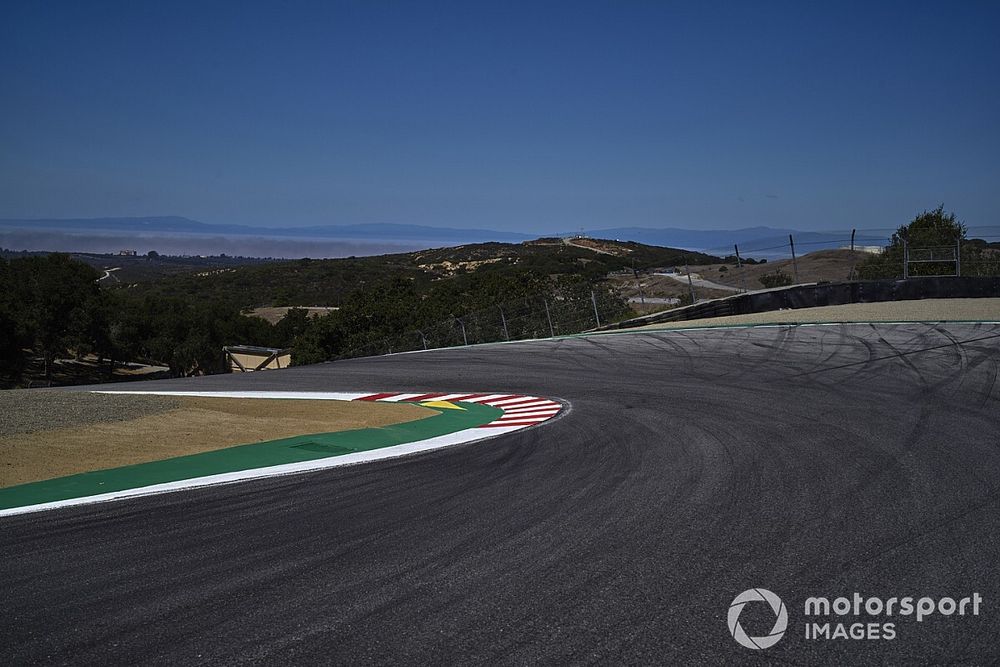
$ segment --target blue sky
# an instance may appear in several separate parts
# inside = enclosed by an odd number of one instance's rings
[[[182,215],[209,222],[276,226],[389,222],[540,232],[618,226],[729,228],[765,225],[813,229],[894,226],[942,202],[972,226],[1000,222],[1000,2],[935,3],[665,2],[475,2],[246,2],[235,3],[39,2],[6,3],[0,14],[0,218]]]

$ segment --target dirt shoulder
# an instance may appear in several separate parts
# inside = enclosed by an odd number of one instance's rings
[[[0,425],[0,488],[83,472],[147,462],[228,447],[312,433],[322,433],[384,426],[416,420],[438,414],[430,409],[408,404],[311,400],[123,396],[69,392],[22,392],[12,398],[0,396],[0,404],[4,409],[4,418]],[[11,418],[7,409],[17,404],[20,414]]]
[[[52,391],[39,389],[25,390],[16,389],[0,391],[0,438],[16,434],[96,423],[123,421],[160,413],[180,407],[179,398],[152,394],[136,395],[99,394],[88,392],[64,391]]]
[[[1000,298],[967,298],[963,299],[934,299],[852,304],[772,311],[742,315],[698,319],[647,325],[628,330],[656,330],[760,324],[783,324],[825,322],[904,322],[980,320],[1000,321]]]

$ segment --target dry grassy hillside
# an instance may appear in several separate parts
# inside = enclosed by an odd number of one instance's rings
[[[622,296],[628,299],[633,310],[640,313],[652,312],[672,307],[662,299],[689,298],[690,292],[687,283],[683,280],[643,273],[640,278],[643,294],[647,300],[645,307],[638,303],[640,291],[635,276],[619,274],[610,276],[610,280]],[[691,265],[690,269],[697,278],[750,291],[764,288],[758,279],[766,273],[772,273],[779,269],[794,278],[795,274],[791,259],[770,261],[764,264],[745,265],[741,268],[728,264]],[[869,255],[862,251],[838,250],[817,251],[798,257],[798,282],[840,281],[849,279],[853,273],[855,265]],[[694,289],[696,298],[700,300],[731,296],[731,292],[696,284]]]
[[[689,296],[689,288],[686,283],[669,277],[646,274],[641,274],[641,280],[642,294],[648,298],[678,298]],[[630,299],[639,297],[640,292],[635,278],[629,275],[616,275],[609,279],[623,297]],[[712,289],[701,287],[695,287],[696,295],[698,299],[715,298],[731,295],[733,292]],[[663,309],[662,305],[655,309]]]
[[[835,249],[817,251],[797,257],[798,282],[842,281],[851,278],[855,265],[870,255],[861,251]],[[714,264],[691,267],[692,272],[699,274],[702,278],[723,284],[753,290],[763,288],[758,278],[766,273],[772,273],[779,268],[785,273],[795,278],[792,259],[770,261],[765,264],[745,265],[740,269],[733,265]]]

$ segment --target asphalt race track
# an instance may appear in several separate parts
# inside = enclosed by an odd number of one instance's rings
[[[513,435],[386,462],[118,502],[0,519],[1,663],[308,663],[368,664],[698,663],[993,662],[1000,659],[1000,381],[1000,324],[909,324],[758,328],[625,334],[452,349],[241,375],[141,384],[129,388],[516,392],[559,398],[571,406],[561,419]],[[822,619],[834,622],[896,621],[895,640],[805,639],[802,603],[809,596],[847,596],[963,597],[978,592],[984,600],[979,616]],[[754,586],[772,590],[788,604],[788,632],[778,644],[761,652],[741,647],[729,634],[726,611],[736,595]],[[776,617],[748,609],[741,621],[750,634],[767,632]]]

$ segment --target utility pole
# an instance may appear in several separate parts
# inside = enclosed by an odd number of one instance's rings
[[[856,229],[852,229],[851,235],[850,248],[852,253],[854,252],[855,248],[855,239]]]
[[[596,301],[596,297],[593,289],[591,289],[591,298],[594,310],[595,318],[598,328],[601,327],[601,324],[599,316],[598,309]]]
[[[545,308],[546,315],[550,332],[550,337],[554,337],[554,330],[547,301],[547,299],[543,299],[543,301]]]
[[[793,237],[789,233],[789,239],[792,257],[793,264],[793,268],[795,283],[799,282],[798,272],[797,265],[797,261],[795,253]]]

